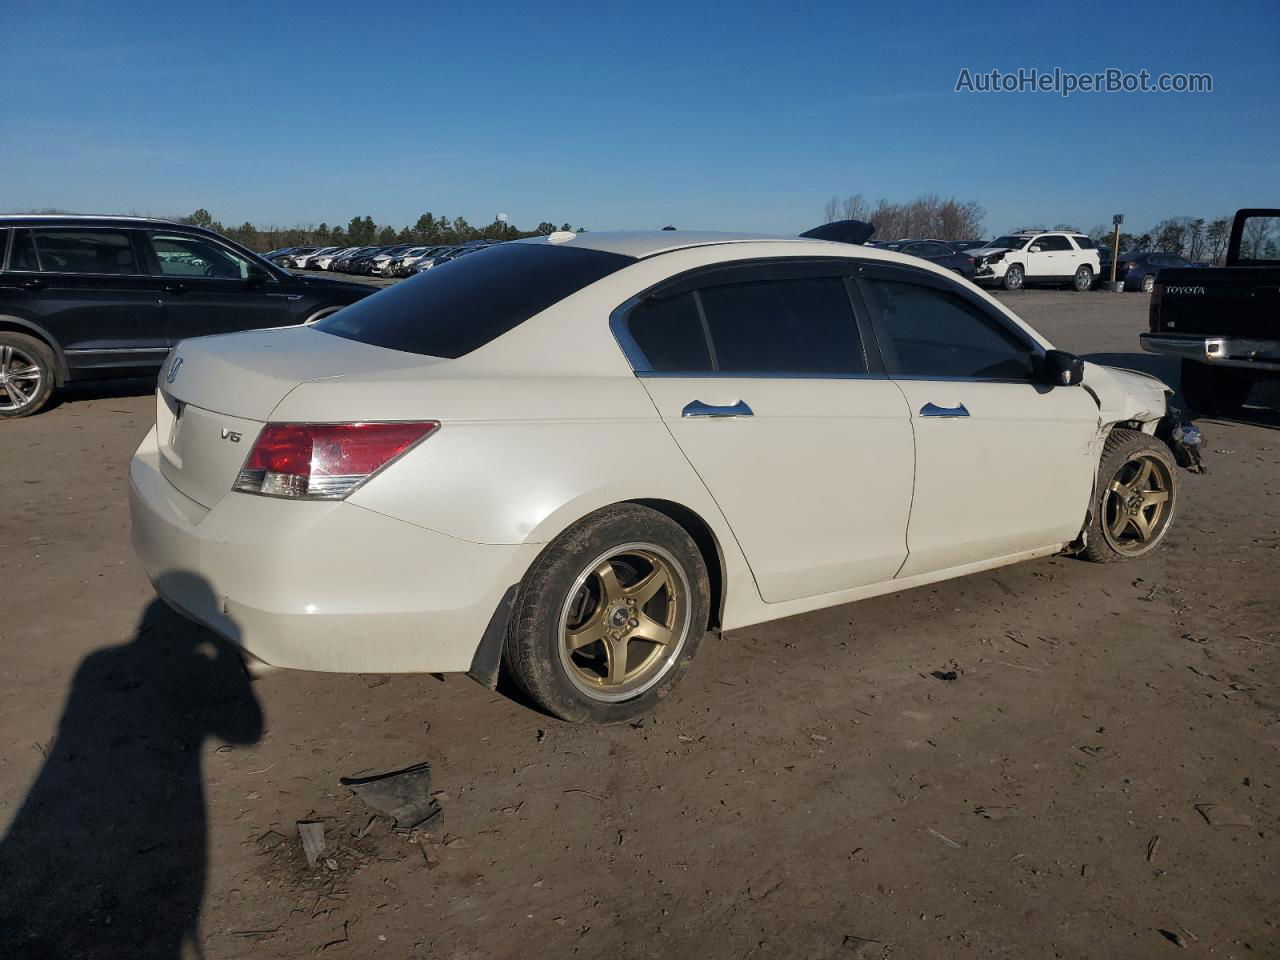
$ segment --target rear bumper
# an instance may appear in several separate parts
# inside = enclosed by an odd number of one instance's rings
[[[185,496],[161,474],[154,428],[136,452],[130,468],[130,503],[135,551],[161,598],[183,614],[207,626],[254,657],[273,666],[316,671],[370,673],[468,671],[487,626],[509,587],[520,580],[540,545],[483,545],[463,541],[343,502],[291,502],[229,492],[210,511]]]
[[[1148,352],[1185,358],[1216,366],[1253,369],[1264,371],[1280,371],[1280,341],[1263,339],[1223,336],[1186,335],[1162,333],[1140,333],[1141,348]]]

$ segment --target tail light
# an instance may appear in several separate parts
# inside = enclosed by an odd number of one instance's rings
[[[261,431],[233,487],[237,491],[284,498],[338,500],[346,497],[373,475],[439,428],[438,420],[410,423],[268,424]]]

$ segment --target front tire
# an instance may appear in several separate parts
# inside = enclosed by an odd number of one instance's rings
[[[1093,286],[1094,278],[1093,271],[1091,267],[1087,265],[1082,265],[1076,270],[1072,283],[1074,290],[1082,292],[1090,290]]]
[[[1162,441],[1136,430],[1117,428],[1107,437],[1100,463],[1090,520],[1085,530],[1085,546],[1080,556],[1095,562],[1109,562],[1136,558],[1151,552],[1163,541],[1175,516],[1178,494],[1176,466],[1168,449]]]
[[[537,558],[520,585],[505,644],[504,663],[519,686],[545,710],[570,722],[605,724],[623,722],[651,710],[681,679],[697,649],[708,624],[710,588],[708,574],[697,545],[683,528],[664,515],[640,505],[621,504],[594,512],[551,542]]]
[[[1193,411],[1209,416],[1234,416],[1239,414],[1248,396],[1251,386],[1249,378],[1233,370],[1216,367],[1185,358],[1181,365],[1181,394]]]
[[[14,419],[34,414],[46,406],[53,392],[55,373],[55,361],[52,353],[43,342],[27,335],[0,331],[0,419]]]
[[[1005,290],[1010,291],[1021,289],[1024,284],[1025,275],[1022,266],[1016,264],[1009,266],[1002,280],[1002,285]]]

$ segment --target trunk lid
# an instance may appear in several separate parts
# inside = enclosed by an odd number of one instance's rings
[[[338,377],[358,377],[410,369],[419,371],[442,360],[375,347],[305,328],[296,327],[194,339],[179,344],[161,372],[157,402],[157,427],[163,475],[184,495],[210,509],[230,490],[261,428],[284,398],[302,383]]]

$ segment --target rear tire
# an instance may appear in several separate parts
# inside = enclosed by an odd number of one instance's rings
[[[593,513],[553,540],[536,559],[520,584],[505,644],[504,663],[519,686],[545,710],[570,722],[603,724],[624,722],[648,711],[668,695],[685,672],[698,647],[708,624],[710,582],[700,551],[688,533],[665,515],[635,504],[619,504]]]
[[[1074,290],[1081,292],[1092,289],[1094,278],[1093,271],[1091,267],[1087,265],[1081,265],[1074,274],[1072,285]]]
[[[1116,428],[1107,438],[1100,462],[1090,519],[1085,529],[1085,546],[1080,555],[1087,560],[1104,563],[1137,558],[1153,551],[1163,540],[1175,518],[1178,496],[1178,478],[1175,464],[1168,448],[1162,441],[1135,430]]]
[[[1002,285],[1005,290],[1010,291],[1021,289],[1024,284],[1025,275],[1023,267],[1015,263],[1008,268],[1002,280]]]
[[[1216,367],[1185,358],[1181,365],[1181,394],[1193,411],[1209,416],[1234,416],[1239,414],[1249,393],[1252,384],[1247,376],[1230,369]]]
[[[0,331],[0,419],[14,419],[34,414],[46,406],[53,392],[55,375],[55,361],[52,351],[42,341],[24,334]]]

